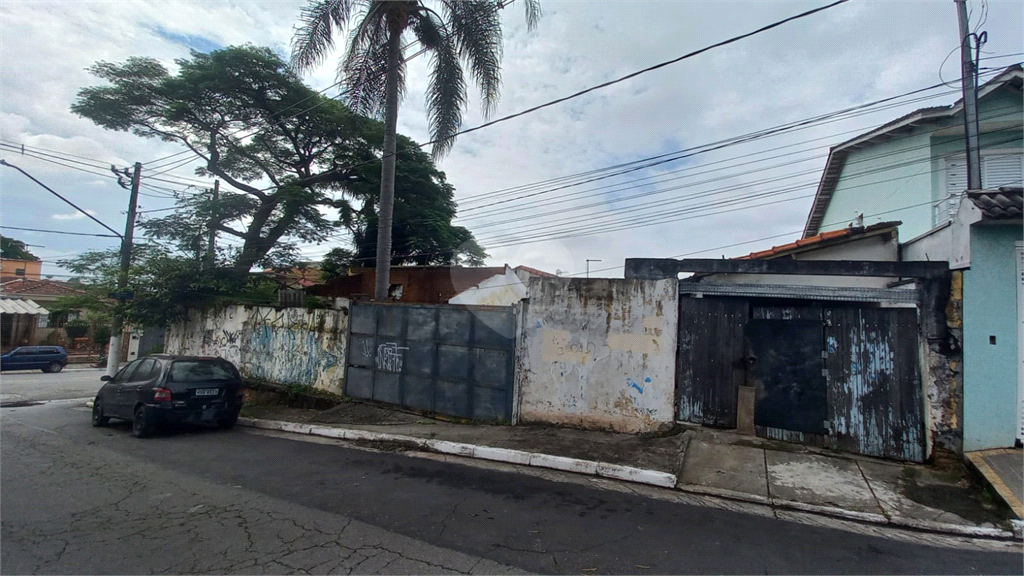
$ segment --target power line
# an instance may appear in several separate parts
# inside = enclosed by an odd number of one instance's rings
[[[119,237],[123,237],[118,232],[75,204],[68,200],[63,196],[47,186],[37,179],[22,169],[0,158],[0,165],[13,168],[21,173],[75,209],[103,227],[112,232]]]
[[[456,132],[451,138],[470,133],[550,107],[641,75],[693,57],[716,48],[724,46],[772,29],[792,21],[798,20],[845,3],[850,0],[837,0],[831,4],[803,12],[772,23],[747,33],[742,34],[699,49],[670,60],[656,64],[613,80],[599,84],[560,98],[463,130]],[[386,157],[400,154],[407,151],[403,149],[382,157],[331,170],[326,173],[335,173],[344,172],[369,163],[379,161]],[[415,145],[411,148],[421,148],[440,142],[440,139]],[[275,185],[260,189],[266,191],[279,187]]]
[[[46,152],[60,155],[65,157],[91,161],[93,167],[104,168],[117,163],[111,162],[107,162],[103,160],[73,154],[56,150],[30,145],[22,144],[10,139],[0,137],[0,141],[6,142],[10,145],[18,147],[19,152],[22,147],[29,151],[33,151]]]
[[[42,229],[17,227],[0,225],[0,228],[14,230],[56,234],[67,235],[83,236],[102,237],[119,238],[119,235],[103,234],[87,233]]]

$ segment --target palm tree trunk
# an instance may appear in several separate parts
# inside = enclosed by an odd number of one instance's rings
[[[388,70],[386,80],[386,93],[384,122],[385,126],[379,207],[376,264],[375,300],[382,301],[387,300],[390,284],[390,271],[394,198],[395,193],[396,139],[398,107],[399,77],[399,67],[401,63],[401,27],[398,22],[390,22],[388,45]]]

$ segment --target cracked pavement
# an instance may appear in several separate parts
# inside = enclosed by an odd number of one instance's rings
[[[909,536],[887,537],[884,530],[862,532],[840,529],[826,520],[762,511],[753,506],[708,506],[691,496],[600,481],[559,481],[559,475],[518,474],[512,466],[465,466],[457,461],[354,449],[339,442],[314,442],[241,430],[225,432],[202,428],[179,428],[142,441],[129,436],[127,424],[100,429],[92,428],[84,405],[54,403],[0,410],[0,560],[4,574],[37,573],[306,573],[587,573],[1019,573],[1023,558],[1020,544]]]

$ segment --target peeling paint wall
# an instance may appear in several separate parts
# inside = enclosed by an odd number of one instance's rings
[[[192,312],[188,321],[169,327],[165,350],[170,354],[219,356],[233,362],[244,376],[263,379],[282,384],[300,384],[339,394],[343,391],[344,372],[349,310],[346,300],[338,309],[308,311],[302,308],[282,308],[234,306],[216,310]]]
[[[678,284],[677,279],[656,280],[634,280],[534,278],[529,283],[529,302],[525,308],[519,356],[520,382],[518,409],[520,422],[542,422],[632,433],[653,431],[669,426],[674,420],[675,357],[677,336]]]

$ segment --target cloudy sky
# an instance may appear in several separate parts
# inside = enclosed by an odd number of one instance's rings
[[[582,275],[589,258],[595,274],[621,278],[624,257],[738,256],[799,238],[828,147],[919,107],[953,103],[957,99],[956,83],[851,115],[588,183],[586,173],[647,158],[701,147],[959,78],[957,17],[953,1],[855,1],[564,103],[460,137],[440,166],[457,189],[461,224],[470,228],[491,256],[489,261]],[[148,163],[182,150],[174,145],[104,130],[68,111],[79,89],[98,83],[84,69],[96,61],[122,61],[132,56],[153,56],[169,65],[189,52],[251,42],[286,53],[302,1],[3,1],[0,10],[0,143],[22,145],[67,167],[4,148],[0,156],[20,166],[114,228],[123,229],[128,193],[96,166]],[[502,97],[495,118],[514,113],[735,36],[828,2],[542,1],[543,16],[536,31],[526,32],[521,5],[506,7]],[[8,167],[0,169],[2,226],[97,234],[107,231]],[[993,70],[1022,60],[1024,15],[1019,0],[970,0],[971,26],[989,32],[981,66]],[[115,246],[116,239],[3,229],[2,233],[23,240],[46,262],[43,273],[64,274],[52,261],[88,250]],[[429,59],[410,61],[408,95],[400,111],[399,131],[419,141],[428,141],[423,96]],[[305,79],[316,90],[333,85],[338,53]],[[148,185],[182,188],[195,168],[185,164],[160,177],[181,181],[179,185],[149,180]],[[140,210],[170,207],[172,200],[144,187]],[[484,122],[478,101],[471,101],[464,127]],[[333,245],[304,246],[303,253],[313,260]]]

